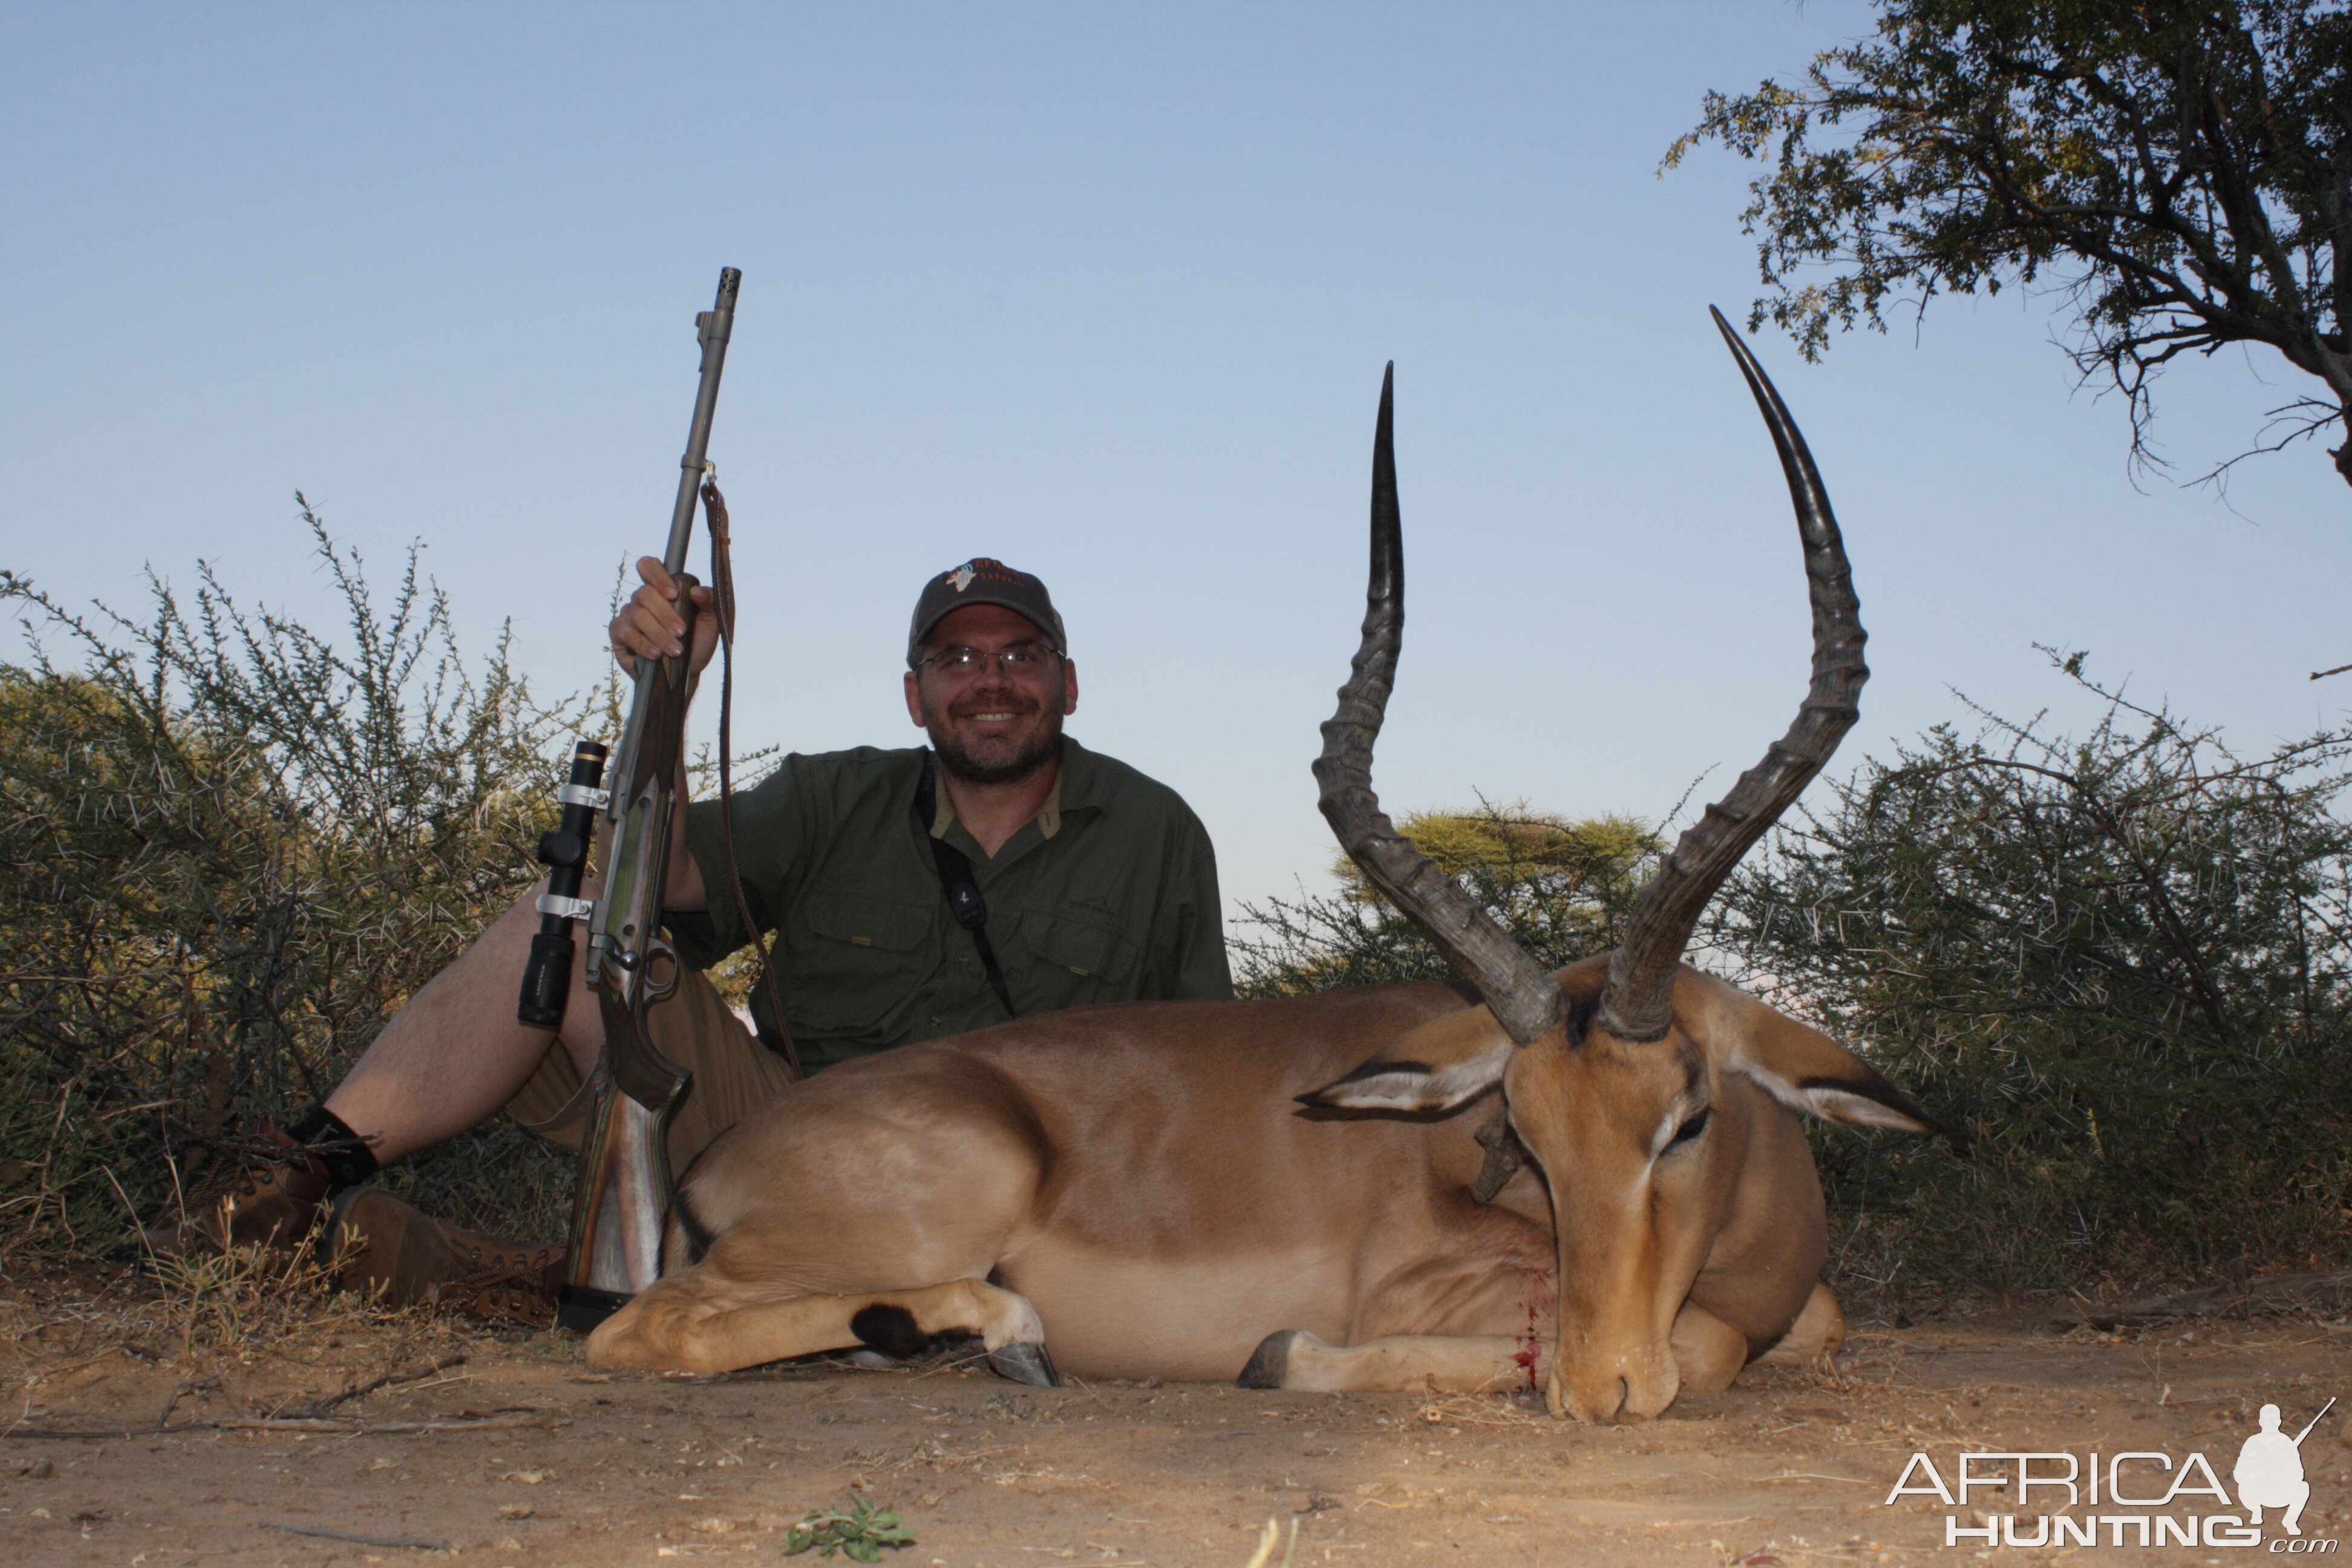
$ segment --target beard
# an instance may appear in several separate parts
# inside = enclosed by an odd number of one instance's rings
[[[997,785],[1020,782],[1059,756],[1062,748],[1063,717],[1059,701],[1035,705],[1036,723],[1021,735],[968,742],[957,734],[952,724],[952,706],[946,720],[936,714],[929,715],[926,729],[943,769],[961,782],[979,785]],[[985,710],[1000,711],[1010,706],[1002,700],[987,700]]]

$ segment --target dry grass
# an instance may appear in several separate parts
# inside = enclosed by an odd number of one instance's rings
[[[179,1375],[173,1399],[257,1375],[278,1377],[291,1368],[351,1365],[372,1373],[465,1355],[471,1348],[525,1336],[426,1308],[391,1309],[334,1288],[331,1269],[314,1254],[241,1247],[201,1258],[161,1259],[106,1272],[77,1268],[21,1268],[0,1283],[0,1374],[19,1386],[28,1412],[39,1390],[71,1388],[82,1377],[109,1363]],[[550,1335],[531,1336],[562,1360],[577,1357],[572,1342]],[[274,1418],[299,1401],[280,1397],[254,1406],[252,1415]]]

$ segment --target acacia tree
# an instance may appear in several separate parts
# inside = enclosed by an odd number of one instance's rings
[[[1398,825],[1406,837],[1502,923],[1514,939],[1545,967],[1559,967],[1617,944],[1639,890],[1654,868],[1663,846],[1654,830],[1638,819],[1614,816],[1575,821],[1517,802],[1465,812],[1425,811],[1409,815]],[[1423,979],[1454,980],[1456,971],[1419,926],[1396,909],[1344,854],[1331,865],[1339,891],[1244,906],[1244,921],[1261,934],[1233,937],[1241,993],[1249,997],[1296,995],[1342,986]]]
[[[2214,479],[2240,458],[2352,424],[2352,352],[2343,326],[2352,303],[2352,262],[2342,243],[2352,216],[2352,20],[2341,0],[1882,0],[1875,37],[1817,55],[1797,87],[1768,79],[1750,94],[1707,93],[1701,123],[1667,152],[1665,168],[1708,142],[1769,164],[1743,216],[1770,294],[1754,303],[1751,330],[1768,319],[1789,331],[1809,360],[1857,321],[1881,331],[1889,300],[1922,309],[1937,292],[1995,293],[2007,284],[2053,286],[2071,302],[2074,359],[2087,380],[2111,382],[2129,402],[2134,460],[2162,465],[2147,446],[2153,377],[2174,359],[2237,343],[2267,346],[2320,385],[2275,410],[2249,449],[2203,477]],[[2329,451],[2352,484],[2352,438]]]

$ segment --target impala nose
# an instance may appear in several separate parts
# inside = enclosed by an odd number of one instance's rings
[[[1640,1352],[1610,1359],[1611,1363],[1584,1369],[1556,1366],[1547,1388],[1547,1406],[1552,1415],[1594,1424],[1643,1420],[1658,1415],[1672,1404],[1679,1391],[1678,1369],[1672,1357]]]

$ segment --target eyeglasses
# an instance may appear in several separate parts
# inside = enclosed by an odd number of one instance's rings
[[[977,679],[992,661],[1009,678],[1019,679],[1042,672],[1049,660],[1060,655],[1058,650],[1045,645],[1024,641],[989,653],[971,647],[950,647],[917,661],[917,668],[929,665],[944,679],[954,682]]]

